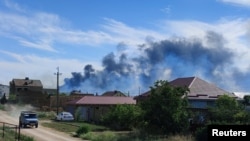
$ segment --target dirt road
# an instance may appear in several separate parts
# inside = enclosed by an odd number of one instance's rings
[[[34,138],[35,140],[36,141],[84,141],[79,138],[76,138],[72,137],[68,134],[56,131],[52,129],[44,127],[40,124],[38,128],[29,128],[21,129],[21,134],[24,134]],[[18,125],[18,116],[17,116],[19,113],[12,114],[14,113],[10,111],[4,111],[0,110],[0,120],[1,122],[5,122]]]

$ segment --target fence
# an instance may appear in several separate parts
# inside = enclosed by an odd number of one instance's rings
[[[9,141],[20,141],[20,129],[18,125],[10,124],[11,123],[0,122],[0,140]]]

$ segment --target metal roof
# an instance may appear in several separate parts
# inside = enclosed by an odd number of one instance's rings
[[[187,77],[185,78],[178,78],[172,81],[170,81],[170,85],[177,86],[186,86],[188,87],[190,91],[187,96],[190,98],[188,99],[200,99],[198,98],[205,99],[211,99],[218,98],[218,96],[223,95],[225,94],[230,96],[231,97],[238,97],[232,93],[229,92],[220,88],[213,84],[203,80],[197,77]]]
[[[220,96],[225,94],[231,97],[238,98],[240,98],[233,94],[235,93],[231,93],[227,91],[220,88],[213,84],[203,80],[198,77],[186,77],[182,78],[178,78],[173,80],[169,82],[170,85],[180,87],[188,87],[190,91],[188,92],[187,96],[189,100],[214,100],[218,98]],[[150,93],[150,91],[148,91],[140,95],[136,97],[147,97]]]

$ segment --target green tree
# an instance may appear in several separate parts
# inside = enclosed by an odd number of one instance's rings
[[[247,122],[249,117],[249,113],[247,113],[242,103],[241,103],[234,98],[227,95],[222,95],[216,100],[215,104],[216,105],[208,110],[209,111],[210,121],[212,122],[231,123],[235,124],[236,123],[243,123]]]
[[[80,121],[81,119],[80,120],[81,116],[81,109],[82,111],[81,107],[78,107],[75,112],[74,114],[75,118],[76,121]]]
[[[244,105],[243,106],[244,101],[240,102],[234,98],[229,96],[225,94],[221,96],[215,101],[215,106],[208,109],[208,116],[209,118],[207,124],[219,124],[223,125],[228,124],[249,124],[250,114],[245,110]],[[206,127],[207,129],[206,125],[205,127],[199,129],[196,133],[196,140],[199,141],[205,141],[203,140],[207,138],[206,132],[207,134]]]
[[[246,106],[250,105],[250,95],[245,95],[243,99],[244,99],[244,103]]]
[[[110,110],[107,114],[103,116],[101,121],[106,125],[107,125],[111,128],[117,130],[125,130],[134,128],[138,122],[138,118],[141,112],[140,108],[136,105],[122,104],[123,105],[119,104],[110,109]]]
[[[7,99],[5,93],[4,94],[0,100],[1,104],[5,104],[7,101]]]
[[[188,104],[185,95],[189,90],[187,87],[179,87],[171,86],[168,82],[163,80],[160,80],[155,82],[155,84],[151,89],[149,98],[141,103],[140,105],[143,110],[142,118],[141,129],[149,134],[162,134],[166,135],[178,133],[185,131],[188,127],[188,115],[187,108]]]

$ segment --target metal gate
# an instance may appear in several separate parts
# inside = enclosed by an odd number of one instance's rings
[[[0,140],[13,141],[20,141],[20,129],[18,125],[16,125],[9,123],[4,122],[0,122]]]

